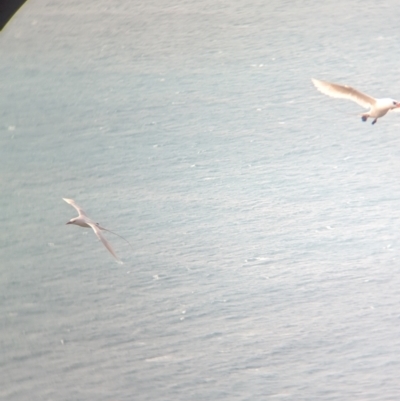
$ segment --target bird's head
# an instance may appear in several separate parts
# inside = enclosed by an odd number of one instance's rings
[[[390,99],[391,105],[391,109],[399,108],[400,106],[400,102],[393,99]]]
[[[74,218],[70,220],[66,223],[66,225],[70,224],[74,224],[76,219],[77,218]]]

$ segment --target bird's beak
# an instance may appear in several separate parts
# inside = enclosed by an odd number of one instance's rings
[[[67,225],[72,223],[70,222],[69,220],[66,224]]]

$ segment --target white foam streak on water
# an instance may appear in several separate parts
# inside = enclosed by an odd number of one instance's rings
[[[324,97],[313,89],[311,77],[347,83],[373,95],[399,97],[396,2],[376,3],[372,1],[304,3],[251,1],[217,2],[88,2],[72,4],[34,0],[25,5],[1,34],[0,215],[1,350],[0,397],[9,400],[41,399],[154,400],[340,399],[393,400],[399,395],[399,266],[399,115],[388,115],[374,126],[360,122],[358,106]],[[64,225],[72,216],[62,197],[74,198],[96,221],[126,237],[133,244],[134,252],[119,237],[108,237],[125,264],[119,267],[90,231]]]

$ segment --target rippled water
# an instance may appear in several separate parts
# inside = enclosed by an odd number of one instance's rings
[[[400,115],[387,115],[374,126],[360,122],[358,105],[323,97],[311,84],[312,77],[350,84],[376,97],[400,97],[397,2],[353,1],[202,1],[97,1],[73,2],[29,0],[0,34],[0,178],[0,286],[0,397],[13,400],[395,400],[399,397],[400,339],[399,281],[400,225]],[[119,267],[91,231],[64,224],[76,213],[61,197],[72,197],[97,221],[130,240],[133,250],[117,236],[106,235],[125,264]]]

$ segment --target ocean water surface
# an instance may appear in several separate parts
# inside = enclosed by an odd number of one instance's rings
[[[396,400],[400,395],[398,375],[400,367],[400,115],[387,115],[374,126],[360,121],[358,105],[324,96],[312,87],[311,77],[349,84],[374,96],[400,98],[398,4],[394,1],[277,1],[246,0],[96,1],[75,2],[28,0],[0,34],[0,239],[0,398],[7,400],[197,400]],[[96,221],[128,239],[133,249],[113,234],[105,234],[125,264],[119,266],[91,231],[64,224],[76,214],[61,198],[73,198]]]

